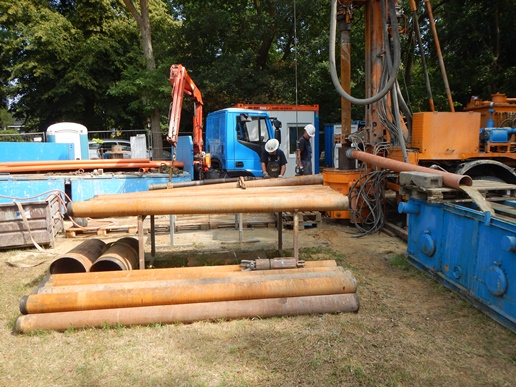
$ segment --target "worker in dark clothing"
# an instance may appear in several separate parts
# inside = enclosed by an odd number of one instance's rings
[[[266,144],[260,158],[263,178],[282,178],[285,173],[287,161],[286,157],[283,151],[279,147],[279,141],[276,139],[269,139]]]
[[[298,141],[298,147],[296,153],[296,175],[312,175],[312,148],[310,140],[315,134],[315,128],[311,123],[305,126],[303,135]]]

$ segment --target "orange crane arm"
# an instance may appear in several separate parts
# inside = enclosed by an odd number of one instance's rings
[[[203,139],[202,141],[203,128],[202,119],[203,121],[202,110],[203,104],[201,92],[188,74],[184,66],[178,64],[171,66],[170,73],[170,81],[172,88],[172,100],[169,115],[169,126],[167,140],[171,145],[175,147],[177,143],[183,100],[185,94],[189,95],[192,99],[194,103],[193,130],[193,134],[194,156],[203,152]]]

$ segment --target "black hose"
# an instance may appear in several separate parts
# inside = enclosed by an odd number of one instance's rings
[[[387,82],[383,88],[374,96],[363,99],[356,98],[348,94],[342,87],[339,80],[336,69],[335,56],[336,30],[336,26],[337,0],[332,0],[331,5],[330,36],[329,53],[330,70],[332,81],[337,91],[344,99],[353,104],[360,105],[368,105],[378,101],[386,95],[391,89],[395,81],[396,81],[401,61],[401,52],[399,38],[399,33],[394,2],[393,0],[389,0],[389,15],[390,17],[392,30],[394,34],[394,62]]]

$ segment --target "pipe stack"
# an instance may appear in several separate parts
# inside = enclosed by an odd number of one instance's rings
[[[65,254],[54,260],[50,265],[49,270],[51,274],[80,273],[104,271],[108,271],[129,270],[138,269],[138,240],[131,237],[125,237],[108,244],[99,239],[90,239],[83,242]]]
[[[334,260],[322,261],[307,261],[304,268],[258,271],[242,271],[239,265],[195,267],[107,272],[96,272],[65,274],[54,274],[47,276],[33,293],[22,298],[20,305],[21,316],[16,321],[16,331],[25,333],[36,330],[54,330],[61,331],[71,328],[75,328],[162,323],[188,323],[201,320],[231,319],[321,313],[356,312],[359,307],[356,278],[348,271],[337,266]]]
[[[104,159],[96,160],[61,160],[39,161],[0,162],[0,173],[10,173],[8,174],[23,173],[52,172],[59,171],[82,171],[99,169],[108,170],[137,170],[141,172],[146,172],[152,169],[156,169],[164,166],[169,167],[184,168],[184,162],[172,162],[171,160],[155,161],[148,159]]]
[[[281,212],[344,210],[348,208],[348,198],[328,186],[312,185],[277,186],[238,188],[204,186],[203,189],[179,188],[137,192],[128,194],[115,194],[101,195],[85,201],[68,203],[67,212],[69,216],[97,218],[120,216],[200,214]],[[277,181],[282,179],[273,179]]]

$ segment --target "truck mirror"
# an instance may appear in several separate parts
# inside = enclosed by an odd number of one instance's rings
[[[248,116],[250,115],[246,114],[242,113],[243,114],[240,114],[239,118],[240,122],[252,122],[252,119]]]
[[[274,138],[277,139],[280,144],[281,144],[281,132],[280,128],[276,128],[274,132]]]
[[[276,119],[274,119],[273,122],[274,127],[277,129],[281,129],[282,125],[281,121],[280,121]]]

